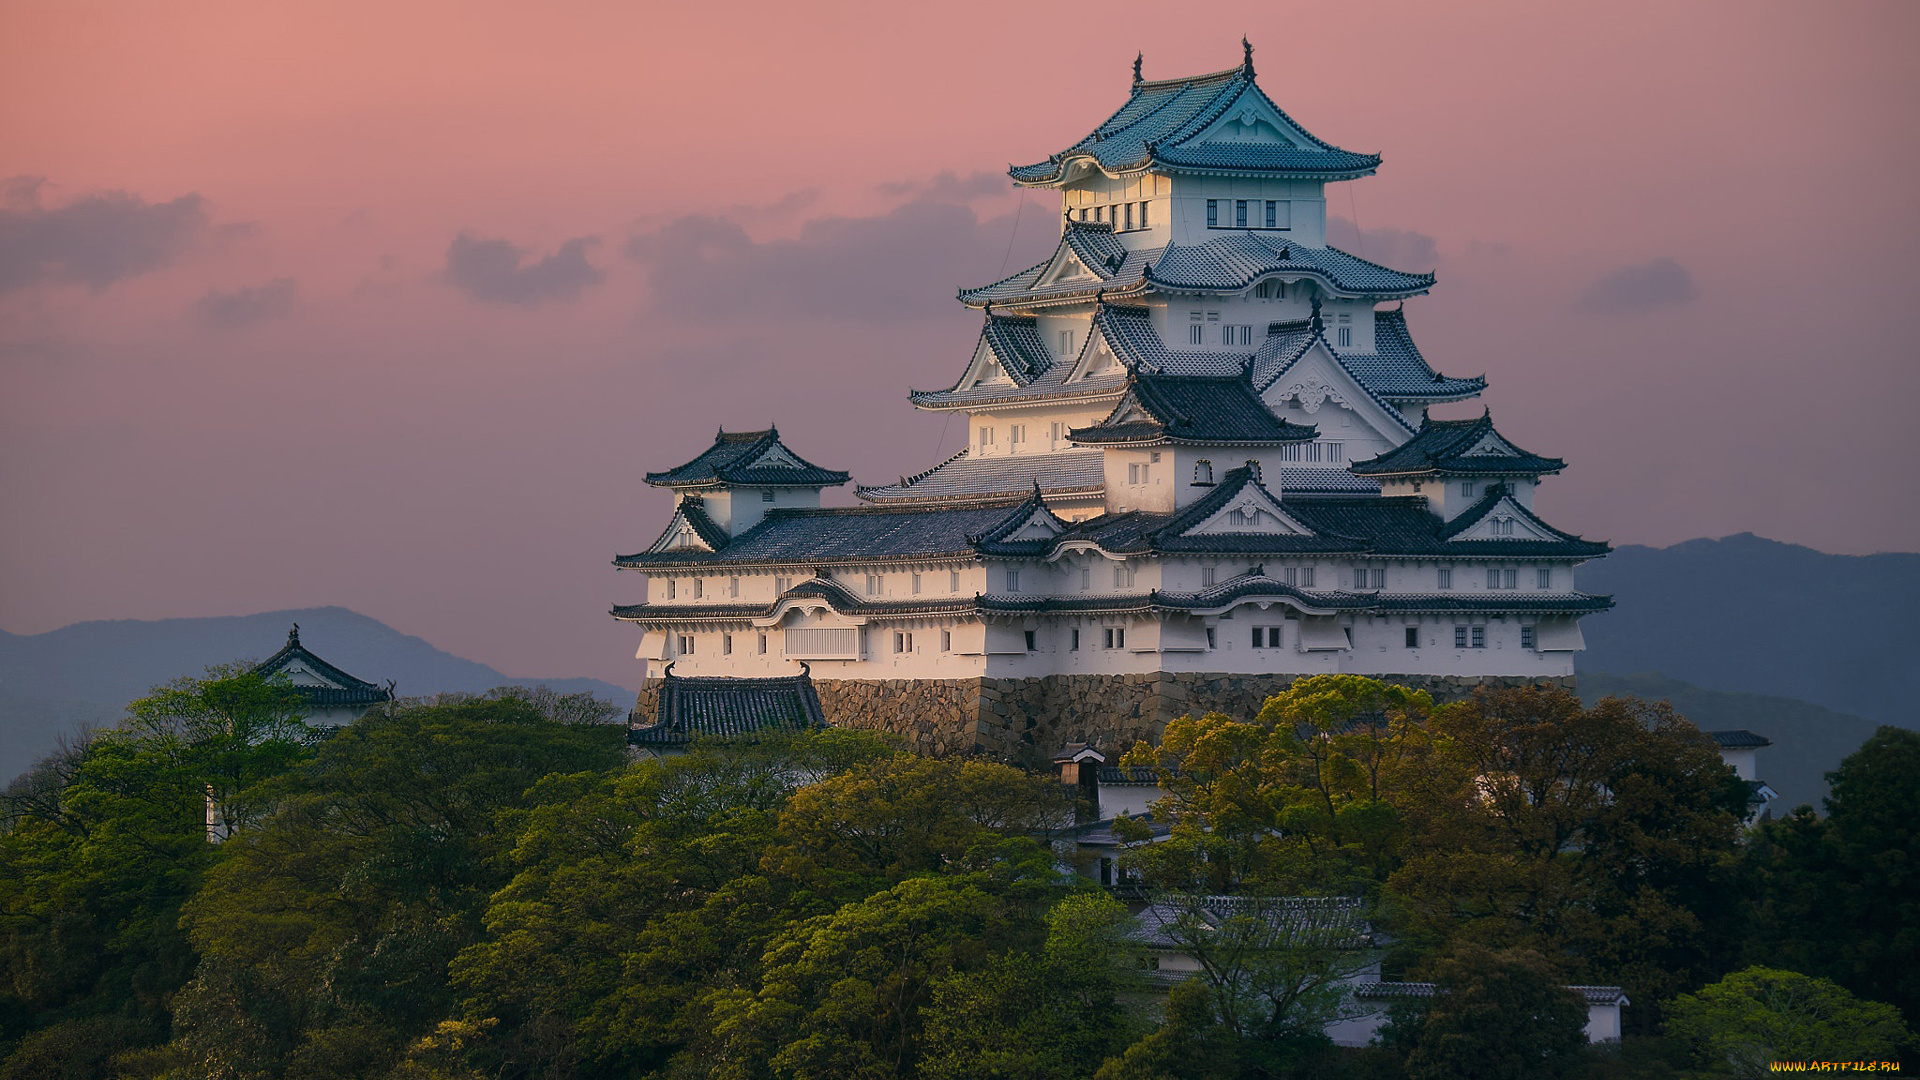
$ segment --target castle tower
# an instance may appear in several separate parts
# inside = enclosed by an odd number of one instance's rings
[[[1404,304],[1434,287],[1434,275],[1378,265],[1326,244],[1326,185],[1373,174],[1381,157],[1344,150],[1308,132],[1257,85],[1249,46],[1240,65],[1207,75],[1131,83],[1125,102],[1085,137],[1040,162],[1009,170],[1014,184],[1057,192],[1060,238],[1049,258],[1002,280],[959,291],[983,323],[951,386],[908,392],[913,407],[965,416],[966,448],[895,483],[857,487],[861,507],[821,508],[818,491],[847,477],[807,464],[769,432],[726,435],[688,465],[647,478],[678,493],[674,520],[652,546],[615,564],[648,575],[648,600],[612,611],[643,629],[642,659],[673,662],[681,677],[788,677],[807,661],[828,723],[897,728],[931,751],[975,749],[1029,756],[1073,740],[1114,748],[1189,710],[1254,713],[1264,698],[1303,674],[1353,671],[1456,695],[1481,682],[1571,681],[1580,618],[1611,603],[1575,589],[1574,568],[1609,548],[1553,528],[1534,513],[1533,490],[1565,463],[1520,449],[1481,419],[1440,420],[1429,410],[1478,397],[1487,381],[1440,374],[1413,343]]]

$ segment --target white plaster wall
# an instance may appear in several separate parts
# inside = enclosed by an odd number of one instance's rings
[[[1139,177],[1111,178],[1097,171],[1065,186],[1061,192],[1060,214],[1062,231],[1067,216],[1080,221],[1082,210],[1088,211],[1090,221],[1094,209],[1132,202],[1147,201],[1147,227],[1124,230],[1125,216],[1121,215],[1123,229],[1115,235],[1129,249],[1157,248],[1165,245],[1173,234],[1170,221],[1170,196],[1173,190],[1173,179],[1164,175],[1151,173]]]
[[[970,457],[996,457],[1011,454],[1041,454],[1076,448],[1065,436],[1072,429],[1096,425],[1111,412],[1112,402],[1093,406],[1048,406],[968,413]],[[1016,424],[1025,427],[1025,440],[1019,444],[1012,441],[1012,429]],[[980,433],[982,429],[992,430],[992,442],[983,446]],[[1060,425],[1056,435],[1054,424]]]
[[[1306,180],[1285,180],[1175,175],[1171,179],[1171,223],[1174,242],[1185,245],[1202,243],[1233,230],[1207,228],[1206,199],[1227,200],[1221,209],[1221,221],[1232,222],[1232,199],[1288,201],[1288,228],[1271,230],[1272,235],[1288,238],[1309,247],[1325,247],[1325,199],[1323,182]],[[1264,221],[1264,205],[1259,220]]]

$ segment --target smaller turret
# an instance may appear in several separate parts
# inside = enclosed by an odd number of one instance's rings
[[[1522,449],[1495,431],[1488,412],[1469,420],[1425,420],[1414,437],[1395,449],[1350,467],[1352,473],[1379,481],[1384,496],[1420,496],[1434,512],[1449,522],[1483,499],[1492,487],[1503,485],[1519,504],[1531,511],[1534,491],[1541,476],[1559,473],[1566,464],[1560,459],[1546,458]]]
[[[776,428],[741,432],[719,431],[712,446],[693,460],[673,469],[646,474],[646,483],[675,491],[677,508],[691,498],[710,523],[729,536],[740,534],[761,521],[767,510],[791,507],[818,508],[822,489],[847,483],[849,473],[821,468],[796,455],[781,442]]]

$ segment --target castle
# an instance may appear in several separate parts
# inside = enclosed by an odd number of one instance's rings
[[[1611,603],[1576,590],[1575,567],[1610,548],[1555,529],[1534,512],[1536,487],[1565,463],[1521,448],[1469,405],[1487,382],[1437,373],[1413,342],[1403,301],[1430,291],[1435,277],[1378,265],[1326,244],[1326,185],[1373,174],[1381,157],[1342,150],[1305,131],[1258,87],[1249,45],[1242,65],[1212,74],[1148,82],[1136,61],[1128,100],[1082,140],[1038,163],[1010,169],[1013,183],[1060,193],[1060,242],[1045,262],[958,295],[983,316],[979,338],[952,386],[909,393],[917,409],[965,414],[969,445],[945,461],[894,484],[856,488],[859,507],[822,507],[821,492],[850,478],[805,460],[774,431],[724,432],[688,463],[645,477],[677,496],[671,520],[650,546],[615,563],[647,575],[647,601],[612,610],[644,631],[638,658],[671,670],[650,672],[635,721],[653,724],[670,680],[698,680],[674,700],[715,702],[712,723],[728,723],[730,685],[747,701],[797,686],[833,724],[895,729],[929,752],[981,751],[1030,759],[1070,740],[1121,747],[1185,713],[1215,709],[1247,715],[1299,675],[1354,672],[1456,695],[1482,682],[1571,682],[1580,618]],[[1439,419],[1429,410],[1451,404],[1462,419]]]

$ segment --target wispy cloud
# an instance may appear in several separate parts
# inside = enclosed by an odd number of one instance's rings
[[[1664,307],[1683,306],[1695,300],[1700,295],[1691,273],[1671,257],[1662,256],[1644,263],[1621,267],[1603,275],[1585,290],[1577,300],[1576,307],[1592,313],[1608,315],[1640,313]]]
[[[0,184],[0,293],[48,284],[83,284],[97,291],[116,282],[164,268],[182,256],[210,227],[207,202],[198,193],[155,204],[127,192],[112,191],[87,194],[58,207],[45,207],[40,198],[44,177],[17,177]]]
[[[528,250],[503,239],[483,239],[463,231],[453,240],[447,252],[443,280],[470,297],[486,303],[534,306],[550,301],[571,301],[604,279],[604,273],[587,260],[587,248],[599,242],[596,237],[579,237],[565,241],[553,254],[527,263]]]
[[[210,289],[192,305],[192,317],[203,327],[220,330],[233,329],[284,316],[292,311],[296,303],[297,287],[293,278],[281,278],[253,287],[244,287],[232,290]]]

